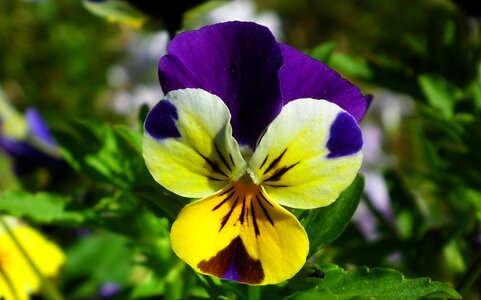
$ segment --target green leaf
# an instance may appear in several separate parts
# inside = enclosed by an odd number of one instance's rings
[[[140,132],[133,129],[127,126],[123,125],[115,125],[113,128],[116,133],[120,136],[131,146],[135,149],[137,153],[141,155],[142,153],[142,135]]]
[[[301,220],[305,228],[309,238],[310,246],[309,256],[314,255],[319,249],[328,245],[339,237],[348,225],[360,201],[364,186],[364,179],[362,175],[358,175],[351,184],[338,198],[334,203],[326,207],[316,209],[307,211],[307,217]]]
[[[192,29],[200,27],[205,23],[206,14],[211,11],[228,3],[230,1],[220,0],[210,0],[196,6],[188,10],[184,14],[183,21],[184,29]]]
[[[158,214],[155,210],[160,210],[173,221],[176,217],[182,208],[189,203],[192,199],[181,197],[167,190],[158,184],[157,186],[138,186],[133,190],[133,194],[138,197],[147,201],[155,205],[156,209],[149,207],[153,212]]]
[[[333,53],[330,58],[329,65],[339,72],[343,74],[347,74],[354,77],[364,80],[370,80],[374,77],[373,71],[369,65],[366,59],[362,58],[354,57],[339,53]]]
[[[112,22],[118,22],[126,24],[135,27],[140,27],[147,17],[128,3],[129,2],[118,0],[113,0],[93,1],[83,0],[82,3],[85,8],[90,12],[95,15],[106,19]]]
[[[131,188],[135,182],[143,180],[148,174],[140,152],[140,137],[131,130],[125,127],[119,126],[114,127],[109,124],[95,121],[85,120],[73,122],[70,129],[66,129],[53,131],[59,145],[60,151],[65,160],[75,169],[96,181],[108,183],[112,184],[122,189],[127,190]]]
[[[134,261],[133,253],[129,246],[129,240],[119,235],[108,233],[102,233],[88,236],[76,243],[66,251],[67,256],[67,260],[62,278],[62,285],[67,286],[71,298],[89,297],[97,292],[102,284],[108,283],[123,284],[128,284],[131,278]]]
[[[316,59],[325,63],[327,63],[328,62],[337,46],[338,45],[334,42],[326,42],[319,45],[307,52],[308,55]]]
[[[434,107],[438,109],[446,117],[452,117],[455,104],[458,99],[461,95],[461,91],[456,87],[452,84],[447,81],[439,75],[429,75],[425,74],[418,77],[418,81],[421,88],[429,104]]]
[[[315,287],[304,291],[296,292],[285,299],[289,300],[332,299],[364,299],[389,300],[393,299],[414,300],[422,298],[441,298],[460,299],[461,297],[455,290],[446,284],[440,282],[432,281],[428,278],[424,278],[406,279],[400,272],[391,269],[362,267],[352,271],[346,271],[336,265],[330,264],[320,265],[321,278],[304,278],[304,281],[308,281],[315,285]]]
[[[0,214],[6,214],[40,223],[57,223],[77,225],[83,222],[86,218],[90,216],[90,211],[79,209],[79,205],[62,196],[43,192],[33,194],[22,191],[7,191],[0,194]]]
[[[25,138],[28,132],[28,128],[27,123],[24,117],[18,112],[15,109],[6,95],[0,87],[0,107],[1,133],[11,137],[17,139]]]

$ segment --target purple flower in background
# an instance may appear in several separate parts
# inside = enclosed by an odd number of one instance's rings
[[[121,289],[121,286],[118,284],[114,282],[107,282],[102,285],[99,291],[99,296],[103,299],[107,299],[113,297],[117,294],[118,294]]]
[[[2,133],[2,123],[0,118],[0,149],[13,158],[15,172],[20,175],[26,174],[37,167],[43,166],[52,167],[63,165],[63,161],[60,158],[55,144],[47,125],[37,110],[33,108],[28,108],[25,113],[28,133],[24,139],[16,139],[8,136]]]
[[[298,220],[285,207],[309,209],[330,205],[355,177],[362,161],[362,136],[358,123],[365,114],[368,101],[356,87],[325,65],[288,46],[278,43],[267,28],[254,23],[244,22],[226,22],[179,34],[169,45],[168,54],[161,59],[159,65],[159,78],[165,97],[151,110],[145,122],[143,153],[147,167],[156,181],[171,191],[182,196],[201,199],[184,207],[173,224],[171,232],[172,247],[176,254],[198,272],[253,285],[275,284],[294,276],[305,262],[309,246],[307,235]]]

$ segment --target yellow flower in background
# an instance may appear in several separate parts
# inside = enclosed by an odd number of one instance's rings
[[[10,235],[4,227],[0,225],[0,299],[5,300],[18,300],[29,299],[31,295],[41,290],[41,280],[37,275]],[[2,218],[1,222],[7,224],[13,234],[25,250],[28,255],[36,266],[43,277],[51,277],[56,275],[66,259],[62,250],[55,244],[49,241],[40,233],[34,229],[19,222],[13,218]]]

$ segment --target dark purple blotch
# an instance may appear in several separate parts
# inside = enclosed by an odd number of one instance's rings
[[[250,284],[260,284],[264,279],[264,273],[261,262],[251,257],[248,253],[243,243],[242,239],[238,236],[224,249],[219,252],[213,257],[208,260],[204,260],[199,263],[198,266],[203,272],[222,278]]]
[[[177,109],[172,103],[167,100],[160,100],[154,107],[147,116],[144,126],[147,133],[151,136],[157,139],[175,138],[182,137],[177,127],[176,122],[178,119],[178,114]]]
[[[349,155],[356,153],[361,149],[363,144],[361,131],[355,119],[349,114],[345,112],[340,112],[336,117],[336,118],[331,126],[329,138],[327,143],[327,147],[330,152],[327,156],[329,158],[336,158]]]

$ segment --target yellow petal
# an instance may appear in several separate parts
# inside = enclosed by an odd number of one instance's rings
[[[183,208],[172,227],[171,234],[172,246],[175,253],[195,270],[202,273],[253,285],[275,284],[290,278],[296,274],[305,262],[309,244],[306,233],[298,221],[292,214],[270,199],[262,188],[243,178],[229,185],[217,194],[190,204]]]
[[[5,231],[0,234],[0,268],[2,269],[0,273],[0,298],[3,297],[7,300],[14,299],[29,299],[29,293],[34,293],[39,291],[41,282],[11,238]],[[19,225],[12,229],[12,232],[20,242],[43,276],[48,277],[56,275],[66,259],[60,248],[45,238],[37,231],[30,227],[23,225]]]
[[[182,196],[194,198],[206,197],[218,191],[232,180],[241,176],[244,171],[246,163],[243,159],[236,141],[232,136],[232,129],[230,123],[230,112],[222,100],[216,96],[200,89],[183,89],[170,92],[152,110],[146,118],[143,145],[143,156],[149,171],[157,182],[171,191]]]
[[[262,185],[271,198],[284,206],[307,209],[325,206],[335,201],[339,195],[354,179],[360,167],[362,160],[362,139],[361,132],[354,118],[335,104],[324,100],[306,99],[299,99],[290,102],[284,106],[281,112],[269,126],[249,162],[249,171],[255,182]]]

